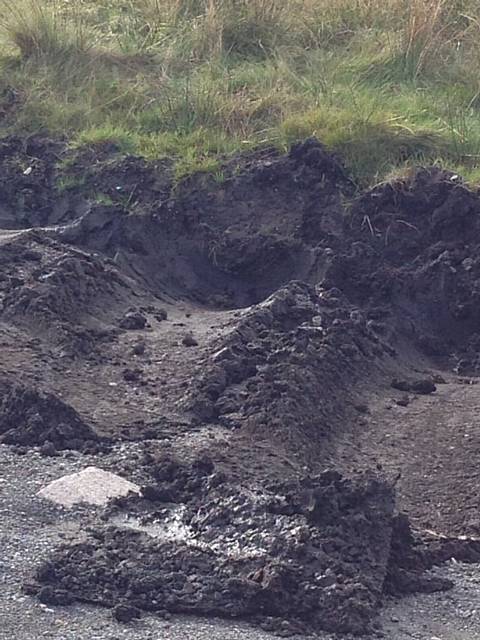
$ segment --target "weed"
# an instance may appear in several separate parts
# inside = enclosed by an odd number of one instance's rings
[[[56,186],[59,193],[65,193],[69,191],[77,189],[83,186],[86,180],[84,176],[74,176],[62,175],[57,181]]]
[[[93,201],[99,205],[108,206],[106,207],[114,206],[114,202],[110,195],[103,193],[97,193],[93,195]]]
[[[72,10],[66,15],[61,13],[56,3],[49,4],[33,0],[1,0],[0,5],[1,12],[0,27],[9,42],[20,50],[21,57],[25,60],[35,58],[64,63],[67,59],[81,55],[86,53],[92,45],[89,36],[84,28],[81,13],[77,10]]]

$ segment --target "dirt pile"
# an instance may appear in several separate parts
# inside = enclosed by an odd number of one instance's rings
[[[53,394],[40,392],[34,389],[20,386],[11,386],[7,383],[2,386],[2,396],[0,402],[0,442],[17,445],[22,447],[41,446],[47,451],[53,452],[65,449],[74,449],[86,452],[97,452],[104,444],[92,428],[83,421],[75,410]]]
[[[49,592],[51,602],[60,602],[67,598],[113,606],[126,603],[142,610],[249,618],[282,634],[323,629],[332,631],[362,633],[370,629],[382,596],[387,570],[393,583],[398,566],[391,565],[390,553],[393,524],[394,500],[391,487],[372,476],[349,481],[333,471],[318,476],[270,488],[269,492],[257,493],[222,482],[214,488],[204,489],[202,498],[193,492],[187,511],[188,537],[172,542],[154,538],[142,533],[112,528],[96,531],[88,541],[61,550],[38,570],[38,586],[30,585],[30,589],[45,595],[45,584],[54,590]],[[424,581],[423,588],[439,589],[450,585]],[[418,564],[414,572],[401,568],[402,572],[412,577],[420,574],[422,566]],[[200,477],[212,476],[214,469],[199,470]]]
[[[341,428],[340,424],[346,413],[346,407],[354,401],[352,388],[357,380],[365,376],[372,367],[394,355],[395,351],[370,328],[362,311],[348,302],[338,289],[326,290],[300,282],[292,282],[249,311],[223,335],[200,365],[196,384],[189,395],[188,406],[202,421],[217,420],[224,426],[243,429],[272,438],[283,440],[304,460],[322,457],[322,449],[332,430]]]
[[[35,230],[15,237],[0,245],[0,318],[26,328],[35,335],[44,336],[49,343],[61,344],[72,353],[87,353],[96,347],[98,343],[115,337],[112,314],[116,312],[121,315],[132,305],[142,301],[143,289],[120,272],[111,261],[100,256],[67,246]]]
[[[369,310],[372,320],[383,331],[397,330],[430,356],[448,356],[453,353],[467,351],[467,356],[460,364],[461,368],[475,370],[477,365],[478,317],[480,282],[480,196],[463,185],[457,176],[436,168],[419,170],[408,179],[380,186],[363,195],[354,203],[346,231],[348,242],[346,249],[333,256],[326,272],[326,282],[338,287],[354,302]]]

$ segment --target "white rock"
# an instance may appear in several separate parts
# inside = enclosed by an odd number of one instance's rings
[[[88,467],[80,472],[62,477],[50,483],[41,489],[37,495],[53,502],[69,508],[76,504],[85,503],[97,506],[104,506],[112,498],[124,496],[131,492],[139,494],[141,490],[139,486],[114,474],[95,467]]]

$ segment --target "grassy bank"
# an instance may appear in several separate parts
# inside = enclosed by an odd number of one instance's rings
[[[358,184],[376,183],[414,163],[442,162],[473,181],[480,181],[480,4],[473,0],[0,0],[0,127],[3,132],[19,131],[32,132],[43,131],[67,136],[75,145],[111,139],[123,149],[153,157],[168,155],[176,157],[178,175],[197,169],[215,169],[219,155],[272,143],[284,149],[295,140],[315,134],[333,150],[340,152]]]

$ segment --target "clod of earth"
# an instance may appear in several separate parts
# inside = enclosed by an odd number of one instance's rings
[[[141,379],[142,375],[142,370],[137,368],[135,369],[128,369],[128,368],[123,370],[122,375],[125,381],[130,382],[137,382]]]
[[[140,618],[141,614],[141,611],[135,607],[127,604],[120,604],[113,608],[113,615],[115,619],[119,622],[126,623],[133,621],[132,620]]]
[[[144,315],[138,312],[127,312],[119,322],[119,326],[123,329],[130,330],[140,330],[145,328],[147,321]]]
[[[410,381],[404,380],[393,379],[391,384],[392,388],[402,391],[407,392],[411,392],[424,395],[427,395],[436,391],[436,387],[432,380],[428,379],[422,379]]]
[[[198,342],[196,338],[194,337],[192,333],[188,333],[183,337],[182,342],[182,344],[188,347],[198,346]]]
[[[138,341],[132,348],[132,354],[138,356],[142,355],[145,353],[146,347],[146,343],[143,341]]]
[[[158,309],[154,311],[154,316],[157,321],[160,322],[167,320],[168,316],[167,310],[163,309]]]
[[[410,403],[410,399],[408,395],[406,394],[400,398],[395,400],[395,402],[398,406],[407,407]]]
[[[51,393],[41,392],[35,389],[7,383],[3,385],[3,396],[0,402],[0,441],[9,444],[24,446],[47,445],[48,451],[68,449],[76,449],[84,451],[95,450],[102,446],[101,440],[92,428],[83,421],[75,410]]]

